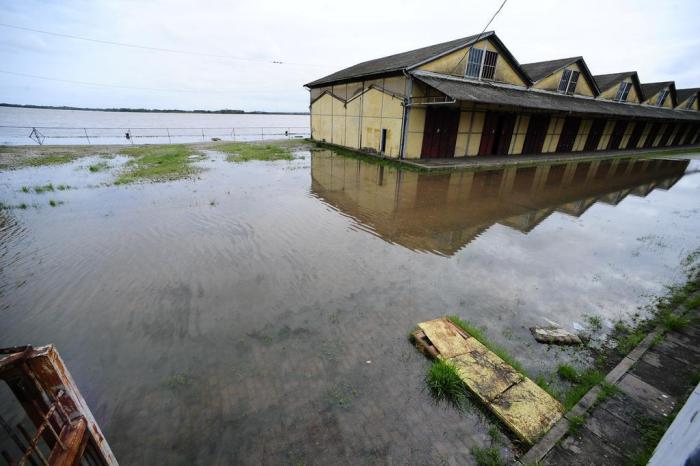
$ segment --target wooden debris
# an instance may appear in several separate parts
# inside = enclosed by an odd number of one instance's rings
[[[461,378],[469,390],[511,430],[521,440],[531,445],[554,425],[561,417],[564,411],[563,407],[558,401],[529,379],[517,371],[476,339],[454,324],[446,318],[441,318],[418,324],[418,328],[411,336],[414,343],[423,353],[432,358],[446,359],[455,366]]]

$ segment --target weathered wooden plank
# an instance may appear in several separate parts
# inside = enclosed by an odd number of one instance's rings
[[[445,318],[440,318],[418,324],[418,327],[423,331],[433,344],[442,358],[448,359],[458,355],[466,353],[470,348],[467,344],[465,338],[451,322]]]

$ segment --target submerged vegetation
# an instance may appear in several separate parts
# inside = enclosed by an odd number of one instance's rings
[[[295,157],[287,146],[280,144],[232,142],[233,143],[226,143],[216,146],[216,150],[227,154],[226,160],[230,162],[245,162],[253,160],[264,161],[289,160],[293,160]]]
[[[433,397],[438,401],[446,401],[458,408],[461,409],[467,398],[467,389],[460,377],[455,366],[449,362],[442,359],[436,359],[432,364],[429,369],[426,376],[426,383]]]
[[[470,451],[475,461],[478,466],[505,466],[506,462],[501,458],[498,448],[493,446],[488,448],[483,448],[473,447]]]
[[[109,168],[109,164],[106,162],[103,161],[96,163],[89,166],[88,168],[90,172],[98,172],[103,171]]]
[[[192,147],[181,145],[161,145],[157,146],[140,146],[121,150],[123,154],[134,158],[125,164],[126,170],[116,179],[115,184],[124,184],[143,181],[167,181],[185,178],[199,172],[198,168],[192,166],[191,162],[202,159]]]

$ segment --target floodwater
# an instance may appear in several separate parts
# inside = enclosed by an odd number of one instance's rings
[[[100,144],[155,144],[197,142],[208,141],[214,138],[239,141],[271,139],[280,139],[285,133],[293,137],[310,136],[310,115],[265,114],[220,114],[88,111],[0,107],[0,145],[32,145],[38,142],[28,136],[36,127],[43,144],[57,145]],[[130,139],[124,137],[128,131]]]
[[[26,168],[1,173],[0,200],[8,206],[26,202],[30,208],[0,210],[0,346],[55,343],[122,464],[414,464],[471,463],[470,447],[489,445],[488,422],[477,409],[460,414],[448,406],[434,404],[422,381],[428,362],[406,338],[416,323],[452,313],[486,328],[490,337],[513,352],[533,373],[549,374],[572,353],[536,344],[527,327],[554,321],[573,330],[583,325],[585,315],[601,315],[609,329],[614,319],[630,317],[669,284],[683,280],[682,259],[700,244],[700,161],[689,158],[582,163],[473,173],[421,174],[370,164],[317,149],[294,161],[231,164],[213,151],[199,165],[207,169],[193,180],[120,186],[109,185],[123,160],[111,158],[112,172],[90,173],[87,166],[100,158],[81,159],[65,166]],[[44,194],[22,193],[21,186],[69,184],[74,189]],[[65,203],[49,207],[50,198]]]

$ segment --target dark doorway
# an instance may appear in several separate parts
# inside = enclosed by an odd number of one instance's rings
[[[663,133],[658,146],[663,147],[667,145],[673,131],[676,125],[672,124],[673,123],[668,123]]]
[[[694,126],[690,128],[683,139],[682,144],[690,144],[694,138],[695,134],[697,134],[700,129],[700,125],[694,125]]]
[[[591,152],[597,150],[598,146],[604,130],[606,123],[606,119],[595,119],[592,124],[587,138],[584,147],[584,151]]]
[[[631,135],[627,145],[627,149],[631,149],[632,150],[636,149],[644,129],[646,125],[643,121],[637,121]]]
[[[661,126],[661,123],[655,122],[657,123],[653,123],[652,127],[651,127],[643,146],[644,148],[648,148],[652,147],[653,143],[657,136]]]
[[[522,151],[522,154],[538,154],[542,152],[542,148],[550,121],[550,116],[545,114],[533,114],[530,118],[526,135]]]
[[[387,129],[382,129],[381,132],[380,151],[381,154],[384,154],[386,151],[387,131]]]
[[[479,151],[479,155],[506,155],[508,152],[515,123],[516,114],[511,113],[491,112],[487,112],[485,118]]]
[[[426,113],[421,158],[450,158],[454,156],[460,113],[458,109],[433,107],[428,107]]]
[[[627,126],[627,122],[622,120],[618,120],[615,124],[607,147],[608,150],[618,150],[621,142],[623,138],[625,130]]]
[[[556,151],[565,153],[572,151],[575,139],[580,125],[581,119],[578,117],[566,117],[564,123],[557,147]]]

